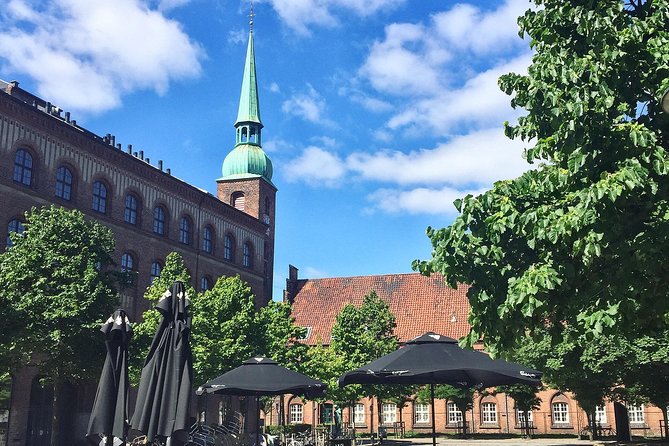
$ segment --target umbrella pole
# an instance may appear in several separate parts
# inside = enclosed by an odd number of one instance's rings
[[[432,428],[433,446],[436,446],[436,436],[435,413],[435,386],[434,384],[430,384],[431,408],[432,408],[431,413]]]
[[[260,435],[261,437],[260,428],[260,397],[258,396],[256,397],[257,411],[257,421],[256,442],[256,446],[261,446]]]

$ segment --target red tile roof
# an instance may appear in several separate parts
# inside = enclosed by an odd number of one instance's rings
[[[467,321],[469,306],[466,294],[469,286],[461,285],[455,290],[447,286],[442,276],[435,274],[429,277],[414,273],[315,279],[297,279],[293,302],[293,315],[298,326],[311,327],[306,342],[315,345],[319,340],[324,344],[329,344],[331,331],[337,316],[347,302],[359,307],[362,303],[363,297],[374,290],[380,298],[386,301],[396,318],[397,325],[395,332],[401,342],[405,342],[427,332],[431,331],[457,339],[467,334],[470,327]]]

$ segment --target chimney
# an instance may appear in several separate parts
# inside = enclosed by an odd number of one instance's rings
[[[166,172],[168,175],[171,175],[171,170],[172,169],[168,168],[167,167]]]
[[[147,164],[150,164],[150,159],[147,157],[145,160]]]
[[[115,137],[115,136],[110,134],[110,145],[114,146],[115,144],[116,146]]]
[[[65,119],[67,123],[70,123],[70,112],[65,112]]]
[[[297,291],[298,272],[300,271],[294,265],[289,265],[289,272],[288,277],[286,280],[286,288],[284,291],[283,301],[292,305],[294,302],[295,295]]]
[[[139,153],[139,158],[143,160],[144,158],[144,154],[143,150],[140,150]]]
[[[116,146],[118,150],[122,150],[122,144],[120,143],[119,142]]]
[[[158,167],[162,172],[163,168],[163,160],[159,160],[158,163]]]
[[[127,147],[127,152],[128,154],[132,154],[132,144],[128,144]]]

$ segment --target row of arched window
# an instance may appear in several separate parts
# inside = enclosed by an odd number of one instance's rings
[[[135,257],[132,253],[126,252],[121,255],[121,272],[138,272],[137,267],[138,263]],[[159,260],[154,260],[150,266],[149,272],[150,284],[157,278],[160,276],[163,266]],[[199,285],[200,291],[205,291],[211,289],[213,281],[210,275],[204,275],[200,278]]]
[[[13,177],[14,182],[30,187],[34,181],[34,167],[33,156],[26,150],[21,148],[16,151],[14,164]],[[61,165],[56,169],[55,196],[65,201],[72,201],[74,197],[75,176],[69,166]],[[108,185],[100,179],[92,184],[91,209],[99,214],[108,214],[110,209],[110,194]],[[131,192],[124,197],[124,206],[123,219],[125,223],[134,226],[140,226],[141,205],[139,196]],[[178,233],[178,243],[190,246],[195,244],[195,230],[192,218],[188,215],[182,215],[179,220]],[[168,211],[164,205],[158,204],[153,209],[152,233],[164,237],[168,235]],[[215,255],[215,234],[213,228],[208,225],[202,230],[201,249],[208,254]],[[223,240],[223,259],[232,262],[236,261],[235,240],[231,233],[227,233]],[[242,245],[242,255],[241,262],[244,267],[253,268],[254,247],[249,240]],[[241,200],[243,209],[243,195],[236,200]],[[7,247],[12,245],[8,238]],[[8,227],[8,233],[13,229]]]

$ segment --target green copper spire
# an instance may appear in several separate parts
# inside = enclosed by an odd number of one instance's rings
[[[238,114],[235,124],[236,134],[236,146],[226,157],[223,163],[221,180],[232,180],[261,177],[271,183],[272,173],[272,163],[261,147],[261,131],[263,127],[260,118],[260,114],[253,40],[253,9],[251,9],[250,18],[250,31],[243,77]]]
[[[256,73],[252,26],[253,22],[251,18],[251,27],[248,44],[243,78],[238,113],[235,125],[246,122],[253,122],[261,125],[259,100],[258,93]],[[253,17],[253,12],[250,16]]]

